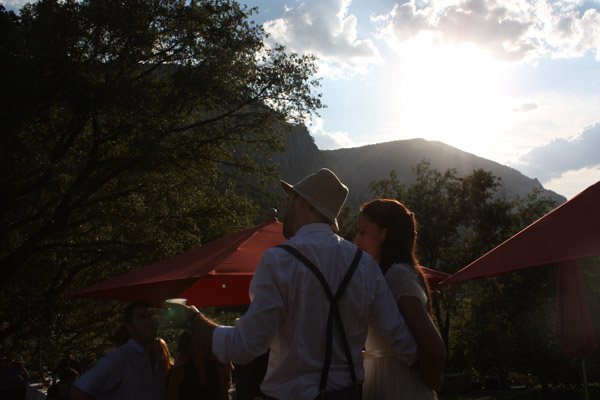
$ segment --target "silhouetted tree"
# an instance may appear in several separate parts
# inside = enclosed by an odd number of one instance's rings
[[[321,107],[313,58],[286,52],[282,47],[266,47],[264,31],[250,20],[255,11],[230,0],[150,0],[128,1],[86,0],[43,0],[23,7],[17,15],[0,5],[0,145],[2,149],[0,183],[0,289],[1,339],[11,337],[16,341],[34,340],[38,349],[45,345],[39,333],[52,334],[47,340],[69,342],[89,339],[73,334],[75,327],[106,324],[112,306],[91,316],[86,308],[66,300],[72,291],[252,224],[258,212],[253,202],[236,188],[240,175],[252,175],[257,180],[273,177],[273,170],[256,158],[268,159],[273,151],[281,150],[286,136],[281,127],[301,120]]]

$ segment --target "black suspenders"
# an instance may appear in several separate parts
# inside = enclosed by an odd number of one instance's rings
[[[285,244],[277,246],[287,251],[294,256],[306,266],[317,278],[323,287],[330,304],[327,323],[327,331],[325,359],[321,375],[320,388],[321,393],[325,392],[332,357],[333,337],[333,324],[336,323],[338,332],[341,339],[346,358],[350,371],[352,383],[356,384],[357,382],[349,344],[347,339],[338,306],[338,302],[343,295],[358,265],[362,255],[362,249],[357,249],[353,260],[346,274],[342,280],[335,294],[334,295],[327,283],[325,278],[319,269],[306,257],[293,247]]]

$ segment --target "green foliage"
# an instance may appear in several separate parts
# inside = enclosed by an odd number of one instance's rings
[[[550,387],[538,387],[525,389],[501,390],[490,391],[480,390],[471,391],[468,393],[456,395],[448,394],[443,393],[439,396],[440,400],[479,400],[483,399],[506,400],[582,400],[586,399],[582,385],[557,385]],[[589,392],[590,399],[596,399],[600,398],[600,388],[596,385],[590,385]]]
[[[250,20],[255,11],[232,1],[199,0],[190,2],[174,0],[111,1],[103,0],[44,0],[22,7],[19,16],[0,7],[0,119],[1,173],[0,180],[0,292],[2,323],[0,339],[5,350],[22,349],[30,359],[43,350],[50,352],[79,343],[105,343],[121,305],[69,299],[74,291],[256,223],[258,207],[237,183],[242,181],[258,182],[274,178],[274,170],[258,160],[268,160],[272,152],[281,150],[286,136],[280,127],[299,120],[321,108],[313,58],[287,53],[282,47],[266,48],[263,29]]]

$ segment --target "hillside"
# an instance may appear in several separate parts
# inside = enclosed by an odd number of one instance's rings
[[[305,175],[322,167],[327,167],[334,171],[350,188],[349,203],[356,205],[370,198],[368,187],[370,182],[388,176],[391,170],[396,170],[401,183],[410,184],[415,181],[411,168],[423,159],[429,160],[433,168],[441,170],[452,168],[456,169],[460,175],[466,175],[479,168],[490,171],[502,179],[504,193],[510,197],[517,195],[523,197],[530,193],[533,188],[542,188],[547,195],[558,203],[565,202],[565,198],[557,193],[544,189],[538,180],[527,177],[515,169],[481,157],[465,152],[441,142],[418,139],[402,140],[376,144],[353,148],[344,148],[333,150],[319,150],[305,127],[296,127],[292,131],[288,140],[288,152],[273,159],[279,165],[283,178],[291,182],[295,182]]]

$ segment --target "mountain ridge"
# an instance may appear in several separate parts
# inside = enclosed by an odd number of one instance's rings
[[[287,151],[274,159],[280,170],[283,179],[292,182],[296,182],[303,177],[323,167],[328,168],[335,172],[350,189],[348,202],[355,206],[371,198],[369,191],[369,182],[387,177],[392,170],[396,171],[399,182],[403,184],[412,184],[415,180],[412,168],[423,159],[428,160],[433,168],[443,171],[450,168],[455,169],[460,177],[469,174],[475,169],[483,169],[491,172],[502,180],[501,192],[509,197],[525,197],[535,188],[541,189],[543,194],[560,204],[566,201],[566,197],[545,188],[536,178],[529,178],[515,168],[464,151],[439,141],[430,141],[420,138],[399,140],[366,145],[357,147],[322,150],[318,148],[313,138],[304,126],[297,126],[292,128],[287,141]]]

